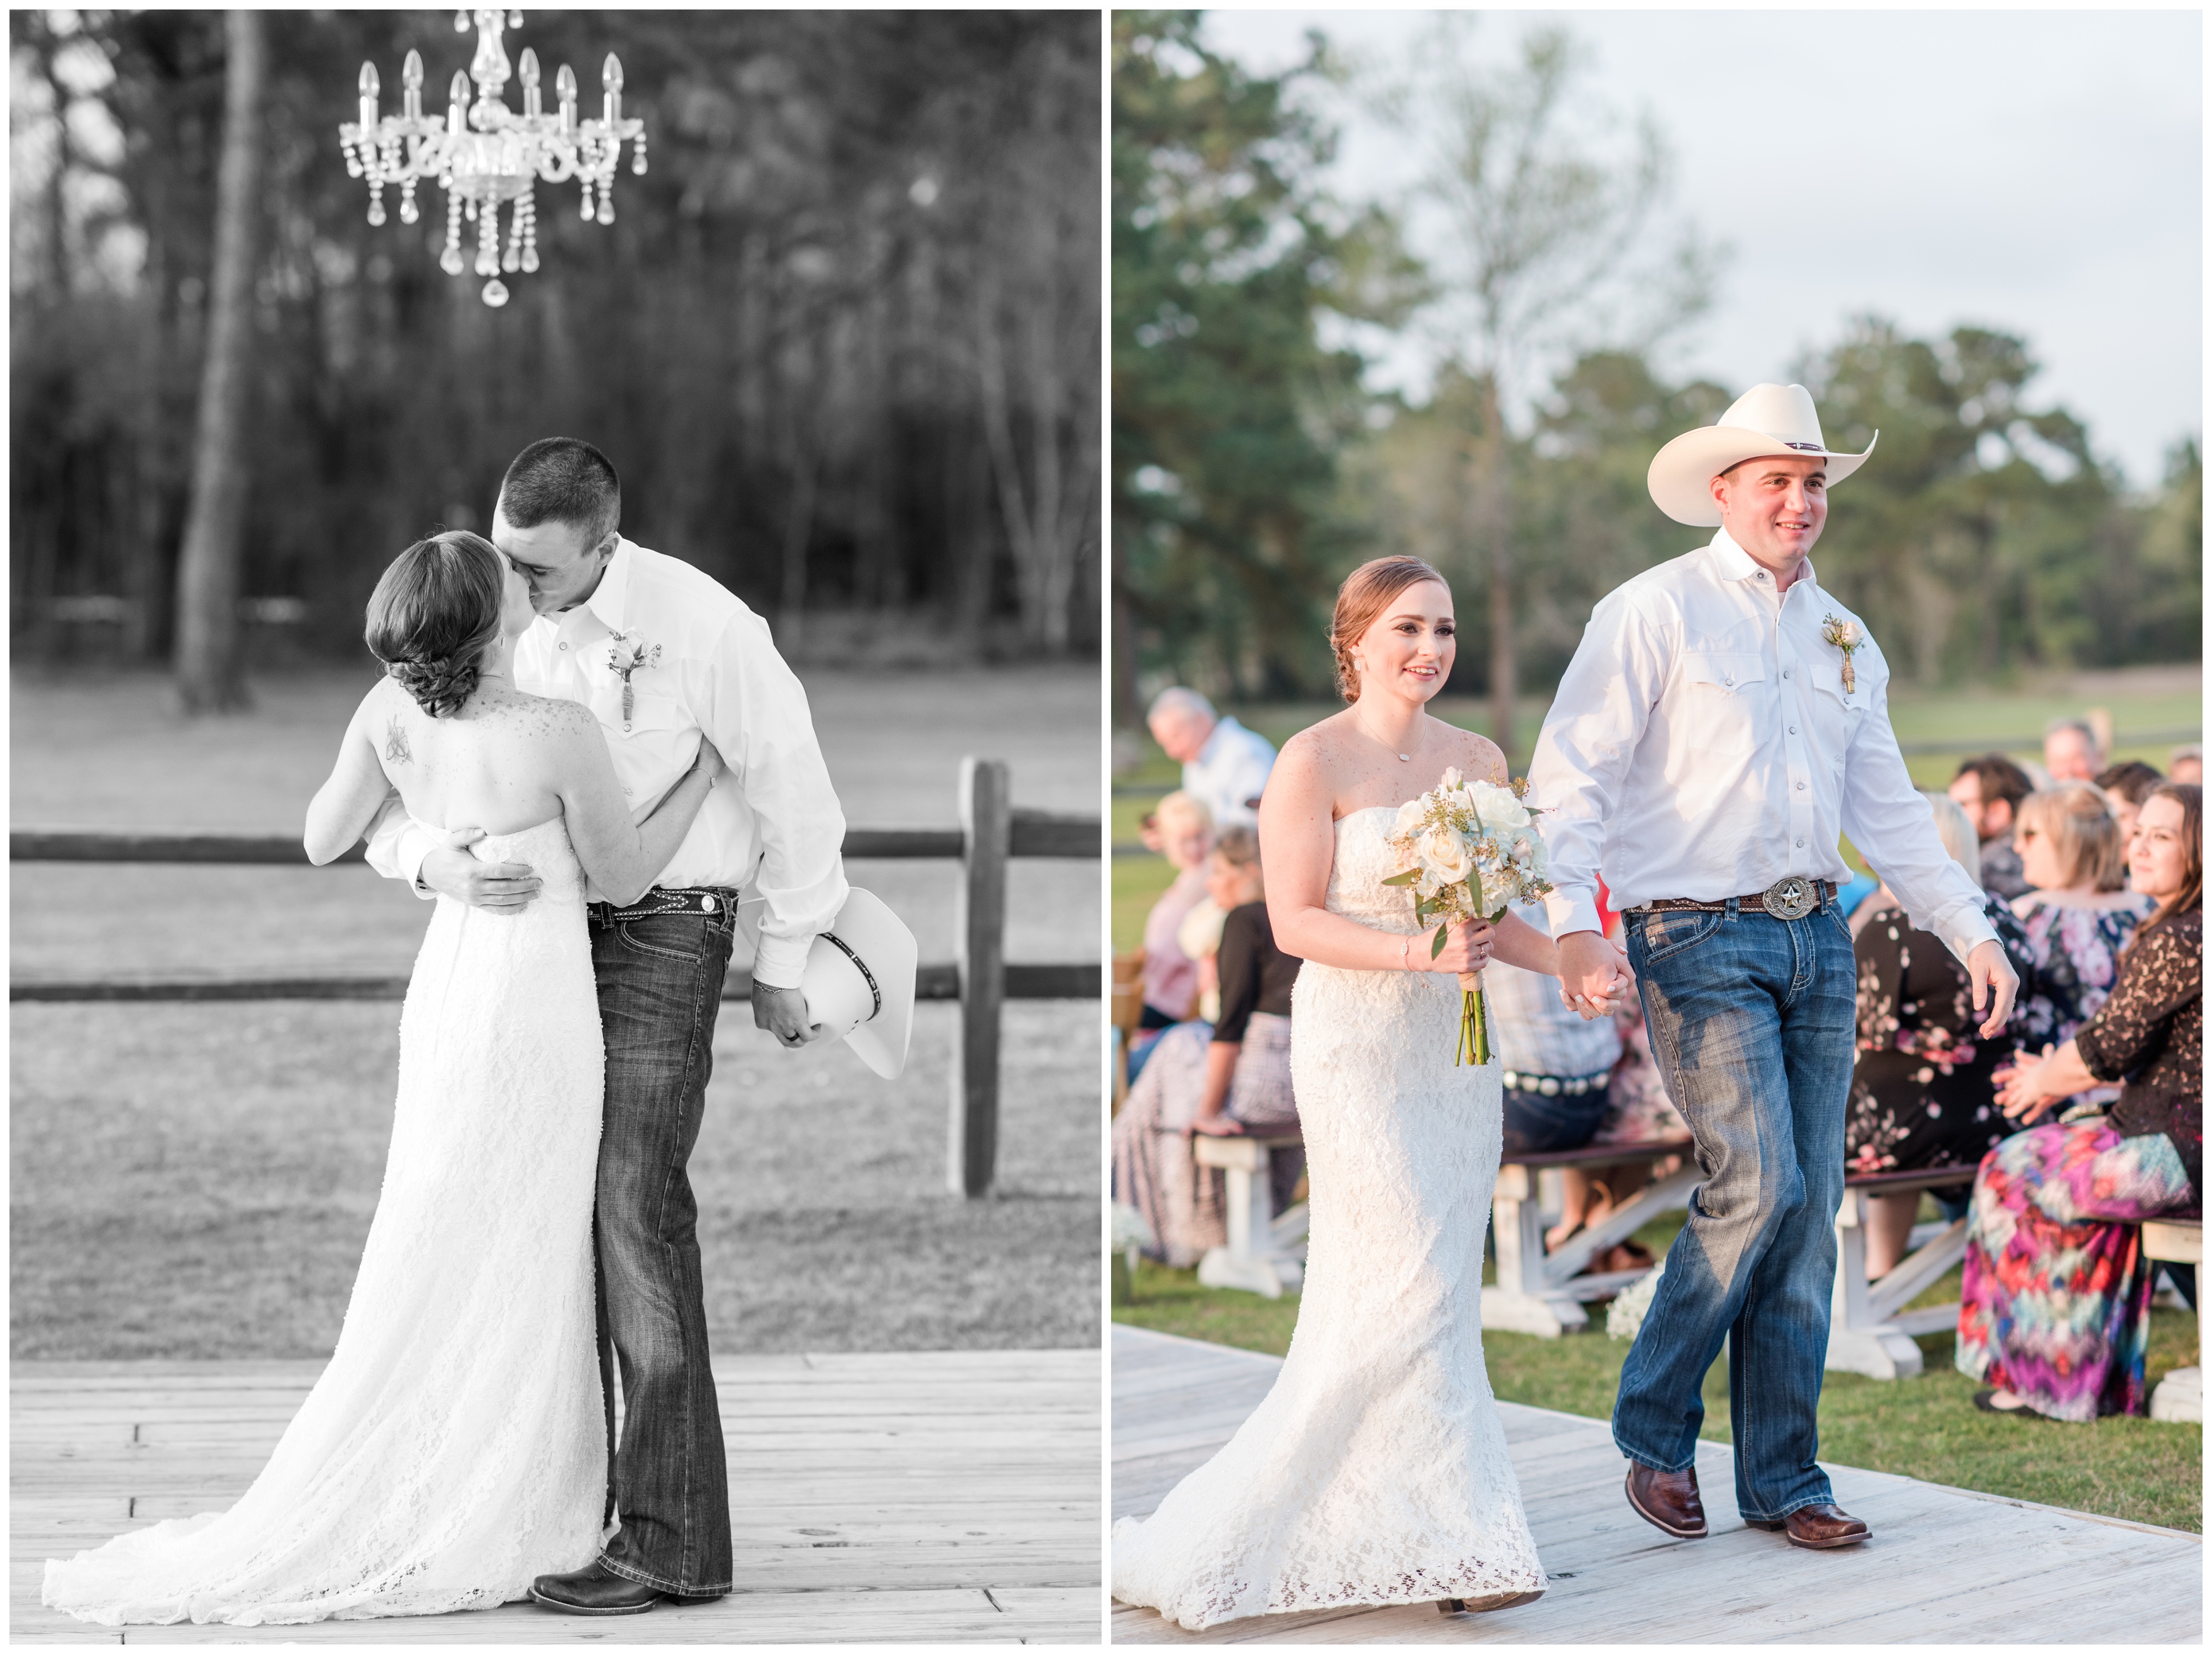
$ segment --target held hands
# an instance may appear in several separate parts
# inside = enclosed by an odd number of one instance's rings
[[[442,835],[443,843],[425,855],[417,874],[421,883],[431,891],[482,910],[511,916],[522,911],[540,892],[542,882],[527,864],[480,861],[465,848],[486,836],[480,828],[465,827],[449,830]]]
[[[1579,931],[1559,938],[1556,947],[1562,1002],[1588,1021],[1613,1014],[1635,988],[1635,979],[1623,948],[1595,931]]]
[[[804,994],[799,989],[775,988],[755,982],[750,994],[755,1028],[772,1032],[784,1048],[793,1050],[822,1036],[825,1031],[821,1024],[808,1024]]]
[[[1990,1003],[1990,1016],[1978,1025],[1984,1038],[1995,1037],[2008,1023],[2020,984],[2018,977],[1999,942],[1991,939],[1973,948],[1966,961],[1972,988],[1972,1010],[1979,1013],[1986,1002]]]

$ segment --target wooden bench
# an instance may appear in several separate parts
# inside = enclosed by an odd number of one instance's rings
[[[1956,1166],[1849,1176],[1837,1219],[1838,1260],[1826,1367],[1882,1379],[1917,1377],[1924,1367],[1916,1335],[1954,1329],[1960,1309],[1957,1302],[1914,1310],[1904,1306],[1961,1262],[1966,1251],[1966,1219],[1914,1226],[1905,1255],[1880,1280],[1869,1281],[1866,1271],[1866,1232],[1872,1199],[1886,1195],[1911,1194],[1973,1183],[1978,1167]]]
[[[2154,1389],[2150,1401],[2150,1416],[2157,1420],[2203,1423],[2203,1371],[2207,1364],[2203,1317],[2200,1303],[2198,1310],[2200,1356],[2198,1366],[2169,1371]],[[2141,1226],[2144,1255],[2152,1260],[2197,1265],[2201,1284],[2202,1244],[2202,1219],[2167,1218],[2146,1220]]]
[[[1682,1135],[1635,1143],[1595,1144],[1576,1149],[1506,1157],[1500,1168],[1493,1201],[1493,1230],[1497,1261],[1496,1284],[1483,1288],[1482,1315],[1486,1328],[1554,1337],[1586,1329],[1589,1320],[1583,1304],[1592,1299],[1613,1296],[1649,1272],[1643,1268],[1584,1274],[1579,1272],[1663,1211],[1683,1208],[1703,1175],[1692,1158],[1666,1177],[1652,1180],[1597,1224],[1583,1228],[1553,1253],[1545,1250],[1546,1212],[1540,1196],[1542,1172],[1569,1168],[1594,1170],[1690,1153],[1692,1139]]]
[[[1192,1139],[1193,1158],[1199,1166],[1222,1170],[1225,1175],[1227,1244],[1210,1249],[1200,1260],[1197,1274],[1201,1284],[1218,1288],[1240,1288],[1273,1299],[1302,1287],[1304,1269],[1294,1249],[1304,1235],[1306,1208],[1300,1204],[1279,1217],[1273,1211],[1269,1171],[1274,1150],[1302,1146],[1302,1137],[1295,1132],[1220,1136],[1197,1134]]]

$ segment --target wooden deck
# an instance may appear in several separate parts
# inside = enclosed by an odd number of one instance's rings
[[[1712,1533],[1702,1541],[1673,1542],[1635,1516],[1622,1499],[1624,1463],[1603,1421],[1503,1402],[1505,1426],[1537,1543],[1553,1584],[1540,1602],[1493,1614],[1444,1618],[1431,1604],[1252,1617],[1191,1634],[1152,1612],[1114,1603],[1110,1634],[1114,1643],[1248,1642],[1764,1643],[2179,1643],[2201,1640],[2204,1556],[2199,1536],[1963,1492],[1879,1473],[1830,1466],[1840,1504],[1870,1523],[1874,1535],[1866,1545],[1831,1554],[1796,1550],[1778,1535],[1746,1529],[1734,1513],[1728,1448],[1701,1444],[1698,1465]],[[1275,1359],[1119,1326],[1113,1329],[1113,1517],[1147,1515],[1181,1477],[1214,1452],[1263,1396],[1281,1365]]]
[[[1097,1642],[1101,1637],[1102,1359],[1095,1350],[775,1356],[715,1361],[732,1492],[738,1588],[720,1602],[610,1620],[562,1616],[522,1603],[481,1613],[255,1628],[216,1625],[112,1629],[84,1625],[39,1605],[44,1560],[88,1548],[135,1523],[225,1507],[248,1486],[319,1371],[319,1362],[15,1364],[12,1366],[9,1641],[465,1643]]]

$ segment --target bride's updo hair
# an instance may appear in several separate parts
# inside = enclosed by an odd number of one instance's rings
[[[1374,559],[1352,570],[1340,587],[1329,635],[1340,693],[1346,702],[1356,702],[1359,695],[1358,675],[1352,663],[1352,648],[1398,595],[1413,586],[1431,581],[1449,587],[1443,575],[1425,560],[1407,554]]]
[[[500,638],[507,568],[503,558],[488,541],[467,531],[447,531],[417,541],[394,560],[380,580],[368,604],[364,636],[368,648],[429,716],[452,716],[476,690],[482,658]]]

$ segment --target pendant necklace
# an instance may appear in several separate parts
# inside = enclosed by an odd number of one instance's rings
[[[1368,739],[1388,750],[1395,751],[1394,747],[1375,737],[1355,716],[1355,724]],[[1400,762],[1411,763],[1412,755],[1407,752],[1395,752]]]

